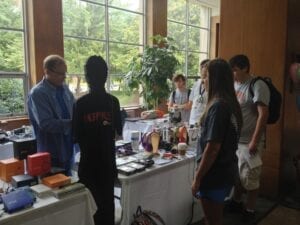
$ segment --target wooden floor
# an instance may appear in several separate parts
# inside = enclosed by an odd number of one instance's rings
[[[245,223],[241,222],[240,217],[241,216],[232,216],[228,218],[228,214],[227,216],[226,214],[223,222],[223,225],[300,225],[300,209],[289,208],[281,205],[280,204],[275,207],[265,216],[257,222],[251,223]],[[193,225],[204,225],[203,221],[192,224]]]
[[[300,210],[289,208],[279,205],[266,216],[262,221],[257,224],[259,225],[300,225]]]

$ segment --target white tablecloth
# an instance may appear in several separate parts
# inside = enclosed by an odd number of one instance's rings
[[[171,163],[159,166],[154,166],[143,172],[128,176],[119,175],[122,189],[121,198],[121,203],[123,210],[122,220],[121,225],[130,225],[133,219],[133,215],[136,211],[137,207],[141,205],[143,209],[151,210],[159,214],[163,219],[167,225],[184,225],[188,223],[192,216],[192,208],[194,199],[191,193],[191,184],[195,168],[195,160],[194,155],[191,155],[179,160],[175,160]],[[194,213],[200,213],[200,211]]]
[[[3,225],[94,225],[93,216],[97,208],[93,198],[88,189],[87,189],[71,194],[61,199],[57,199],[54,197],[49,197],[42,199],[38,198],[36,203],[30,208],[11,214],[4,214],[0,219],[0,224]]]

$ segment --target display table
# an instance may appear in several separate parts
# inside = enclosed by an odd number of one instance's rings
[[[173,161],[167,164],[161,165],[155,165],[145,171],[128,176],[120,175],[119,173],[119,179],[121,183],[121,203],[123,210],[121,225],[130,225],[133,219],[133,215],[139,205],[144,209],[151,210],[158,213],[163,219],[167,225],[183,225],[188,223],[192,216],[192,208],[194,199],[191,192],[191,187],[195,166],[195,159],[194,152],[188,152],[187,156],[177,159],[173,159]]]
[[[11,214],[4,213],[0,219],[0,225],[15,225],[19,224],[26,225],[68,225],[94,225],[93,216],[97,208],[95,203],[88,189],[85,189],[78,192],[69,195],[61,199],[50,196],[42,199],[37,197],[37,200],[33,207]]]

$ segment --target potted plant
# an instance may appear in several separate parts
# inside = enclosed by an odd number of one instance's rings
[[[144,104],[147,109],[157,109],[158,105],[168,98],[170,92],[171,84],[171,80],[176,68],[179,63],[174,54],[176,49],[173,45],[169,45],[172,39],[167,37],[163,37],[158,35],[152,37],[153,43],[155,43],[151,46],[147,45],[142,53],[134,57],[129,65],[129,72],[125,76],[126,85],[128,86],[130,91],[138,90],[141,96],[143,96]]]

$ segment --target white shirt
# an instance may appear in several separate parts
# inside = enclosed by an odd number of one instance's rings
[[[200,78],[193,86],[189,99],[189,101],[192,101],[192,108],[191,110],[189,124],[192,125],[199,124],[200,119],[205,110],[206,105],[208,96],[207,97],[207,93],[204,89],[204,86]]]

